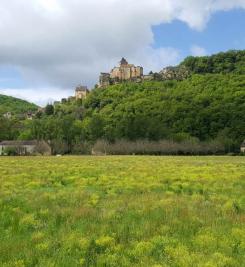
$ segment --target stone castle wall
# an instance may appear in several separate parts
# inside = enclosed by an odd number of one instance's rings
[[[126,66],[116,67],[111,71],[110,76],[111,79],[117,79],[121,81],[124,81],[136,78],[141,78],[143,75],[143,68],[141,67],[137,67],[133,65],[128,65]]]

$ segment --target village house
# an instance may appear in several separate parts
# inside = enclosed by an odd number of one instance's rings
[[[75,94],[74,96],[70,96],[67,98],[62,98],[61,101],[54,101],[53,105],[56,106],[60,105],[61,104],[71,103],[72,102],[83,99],[86,99],[88,95],[90,92],[87,87],[88,86],[84,86],[80,85],[78,86],[77,86],[75,90]]]
[[[26,118],[27,120],[31,120],[35,117],[35,113],[30,111],[26,113]]]
[[[241,153],[245,153],[245,139],[244,141],[241,145],[240,150]]]
[[[51,155],[51,148],[47,142],[43,141],[32,140],[30,141],[4,141],[0,142],[0,155],[34,155],[38,154],[43,155]]]
[[[75,92],[75,96],[76,100],[82,99],[86,99],[89,93],[89,91],[87,87],[88,86],[84,86],[80,85],[81,86],[77,86]]]
[[[8,112],[4,114],[3,117],[7,119],[11,119],[12,117],[12,113],[10,112]]]

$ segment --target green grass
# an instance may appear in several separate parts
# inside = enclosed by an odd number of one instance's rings
[[[244,266],[245,244],[244,212],[245,196],[245,157],[141,157],[52,157],[0,158],[0,266],[6,267],[43,266],[132,266],[215,267]]]

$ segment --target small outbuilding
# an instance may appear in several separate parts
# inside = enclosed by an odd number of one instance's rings
[[[84,86],[80,85],[81,86],[77,86],[75,92],[75,99],[77,100],[82,99],[86,99],[89,93],[89,91],[87,87],[88,86]]]
[[[240,150],[242,153],[245,153],[245,139],[241,145]]]
[[[31,141],[4,141],[0,142],[0,155],[48,155],[46,156],[51,155],[51,148],[49,144],[47,142],[43,141],[33,140],[29,140]]]

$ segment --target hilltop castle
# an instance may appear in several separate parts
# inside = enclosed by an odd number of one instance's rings
[[[129,64],[125,58],[122,58],[118,67],[114,67],[111,71],[110,73],[101,73],[99,80],[99,87],[106,87],[112,84],[115,84],[120,83],[124,81],[141,81],[143,77],[143,67],[132,65],[134,64]]]
[[[143,67],[139,66],[135,66],[134,64],[129,64],[125,58],[122,58],[120,62],[118,67],[113,68],[110,73],[100,73],[98,88],[105,88],[111,85],[118,84],[127,81],[138,82],[156,80],[160,81],[171,80],[181,80],[185,79],[190,75],[189,71],[185,67],[181,66],[173,67],[169,67],[165,68],[158,73],[154,73],[150,72],[147,76],[143,74]],[[60,103],[60,101],[55,101],[53,105],[58,105],[61,103],[63,103],[86,99],[90,92],[86,86],[78,85],[75,90],[75,96],[71,96],[67,98],[63,98]],[[8,114],[5,115],[8,116]]]
[[[110,73],[100,73],[98,88],[103,88],[126,81],[140,82],[145,81],[158,80],[156,81],[177,80],[182,81],[190,76],[190,72],[187,67],[183,66],[179,66],[171,67],[173,66],[163,68],[160,72],[154,72],[156,73],[151,72],[147,75],[143,75],[143,67],[134,65],[127,62],[125,58],[122,58],[119,66],[112,69]]]

